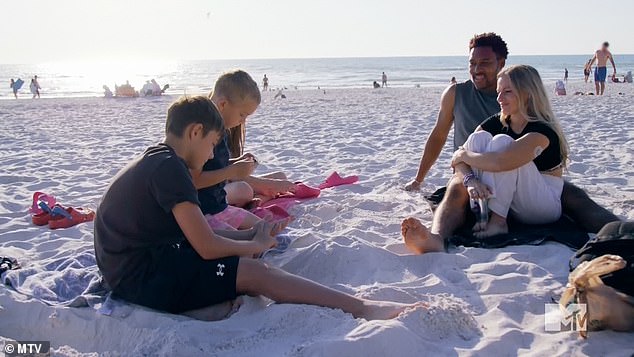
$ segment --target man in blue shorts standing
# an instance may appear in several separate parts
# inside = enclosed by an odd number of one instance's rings
[[[613,76],[616,76],[616,67],[611,52],[608,50],[609,46],[609,42],[603,42],[601,49],[596,51],[588,66],[589,68],[593,65],[596,60],[597,66],[595,69],[595,76],[594,74],[596,94],[599,95],[604,95],[606,76],[607,78],[607,62],[609,59],[614,69]]]

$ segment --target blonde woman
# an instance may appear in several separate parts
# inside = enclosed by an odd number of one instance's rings
[[[526,65],[516,65],[503,70],[498,74],[497,99],[501,107],[501,113],[491,117],[481,124],[460,149],[455,152],[452,161],[452,166],[464,175],[464,183],[472,200],[487,200],[490,213],[490,220],[474,225],[475,236],[482,238],[508,232],[507,218],[510,213],[519,221],[530,224],[543,224],[557,221],[562,215],[561,195],[564,183],[562,174],[568,154],[568,146],[560,125],[553,113],[540,76],[534,68]]]

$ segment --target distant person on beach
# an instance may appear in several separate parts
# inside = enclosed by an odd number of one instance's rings
[[[605,83],[607,76],[607,63],[608,59],[611,63],[613,68],[613,76],[617,75],[616,74],[616,68],[614,60],[612,55],[609,49],[609,42],[604,42],[599,50],[596,51],[590,62],[589,67],[593,67],[592,66],[596,60],[597,64],[595,71],[595,77],[594,75],[596,94],[599,95],[603,95],[605,88]]]
[[[39,83],[38,77],[36,74],[34,77],[35,86],[36,84],[37,97],[40,98],[40,93],[41,87]]]
[[[589,59],[585,66],[584,67],[584,77],[585,83],[588,83],[589,77],[591,73],[591,67],[592,59]]]
[[[569,69],[565,68],[564,77],[564,82],[568,83],[567,82],[569,74],[568,70]]]
[[[555,86],[555,94],[559,96],[565,96],[566,94],[566,90],[565,83],[561,80],[557,80]]]
[[[214,104],[206,96],[182,97],[170,106],[167,112],[164,142],[150,147],[119,172],[106,190],[97,210],[94,225],[94,246],[97,265],[114,297],[153,309],[205,320],[218,320],[226,317],[240,306],[234,300],[241,295],[257,296],[262,295],[280,303],[308,304],[343,310],[357,318],[369,320],[392,319],[408,309],[418,308],[422,304],[405,304],[359,298],[289,273],[258,260],[247,258],[259,255],[277,244],[275,237],[281,229],[279,224],[262,223],[250,230],[237,232],[214,232],[209,226],[200,208],[199,196],[192,180],[191,171],[200,171],[207,160],[213,157],[214,147],[220,144],[225,131],[223,120]]]
[[[626,75],[624,75],[623,83],[633,83],[633,80],[632,71],[628,71]]]
[[[15,80],[11,78],[10,81],[10,88],[11,88],[14,95],[15,99],[18,99],[18,92],[21,87],[22,87],[23,82],[19,77],[18,79],[14,81]]]
[[[153,90],[151,82],[148,80],[147,79],[145,83],[143,86],[140,91],[140,93],[144,96],[149,96],[153,95]]]
[[[163,91],[160,86],[155,79],[152,79],[151,81],[152,95],[154,96],[158,96],[162,95]]]
[[[275,96],[274,95],[274,99],[278,99],[278,98],[282,99],[286,99],[286,95],[284,94],[282,89],[279,89]]]
[[[504,66],[508,53],[507,44],[495,33],[478,34],[469,41],[469,70],[471,79],[465,82],[450,86],[443,92],[437,121],[426,142],[416,177],[404,187],[407,191],[420,190],[427,174],[439,156],[453,126],[454,130],[454,152],[463,146],[470,134],[486,119],[500,112],[500,106],[497,100],[497,76]],[[466,209],[469,203],[469,194],[463,183],[466,176],[457,171],[448,184],[444,197],[435,212],[430,230],[422,230],[423,224],[413,217],[403,221],[402,231],[406,244],[411,251],[417,254],[444,249],[444,243],[466,222]],[[618,218],[591,200],[584,191],[568,182],[563,185],[562,202],[564,212],[580,225],[588,232],[597,232],[607,223],[618,220]]]
[[[113,96],[113,94],[109,87],[107,85],[103,85],[102,87],[104,90],[104,97],[107,98],[112,98]]]
[[[380,86],[385,87],[387,87],[387,76],[384,71],[383,73],[382,71],[382,85]]]
[[[34,78],[30,80],[32,81],[31,82],[29,87],[32,94],[32,99],[34,99],[38,96],[38,92],[37,85]]]
[[[381,88],[381,85],[376,81],[374,81],[373,84],[373,88],[376,89]]]
[[[263,91],[268,91],[269,85],[269,79],[268,79],[266,74],[264,74],[263,81]]]
[[[456,77],[452,77],[450,81],[450,84],[453,85],[457,84],[457,82]]]

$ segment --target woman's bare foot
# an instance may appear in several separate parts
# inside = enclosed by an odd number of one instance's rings
[[[224,319],[229,317],[238,311],[243,302],[242,298],[238,297],[237,299],[206,307],[199,309],[187,311],[181,314],[198,320],[209,321],[216,321]]]
[[[387,320],[395,318],[407,310],[411,310],[424,307],[424,303],[406,304],[392,302],[364,300],[364,304],[361,312],[355,315],[356,318],[363,318],[367,320]]]
[[[491,213],[491,217],[488,223],[484,228],[474,233],[474,236],[478,238],[484,238],[493,236],[501,234],[505,234],[508,233],[508,227],[507,223],[506,218],[502,217],[495,213]]]
[[[416,218],[411,217],[404,220],[401,227],[405,244],[409,250],[416,254],[421,254],[429,252],[437,252],[444,251],[444,243],[441,237],[430,233],[426,227]]]

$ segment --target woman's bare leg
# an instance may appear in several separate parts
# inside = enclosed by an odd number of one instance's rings
[[[339,309],[351,314],[357,318],[364,318],[368,320],[382,320],[395,318],[401,313],[408,309],[423,305],[419,304],[406,304],[383,301],[374,301],[358,298],[330,288],[312,281],[269,266],[262,262],[249,259],[240,259],[237,276],[237,289],[238,293],[254,296],[263,295],[279,303],[307,304]]]

